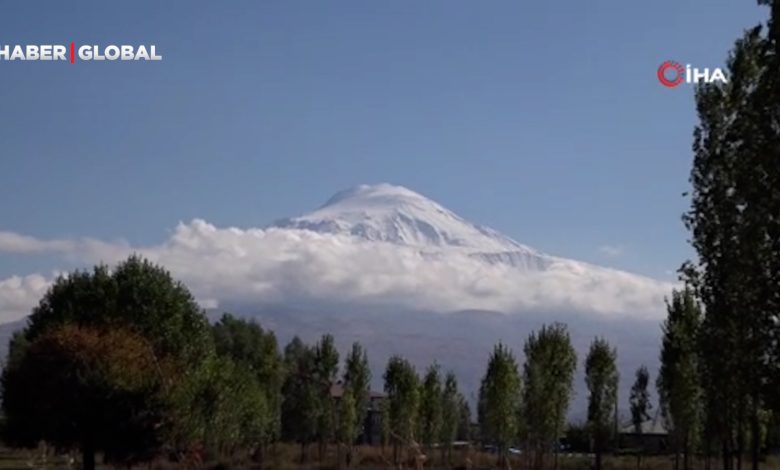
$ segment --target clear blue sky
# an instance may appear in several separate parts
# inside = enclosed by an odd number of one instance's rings
[[[0,9],[0,43],[155,43],[165,60],[154,63],[0,63],[0,229],[43,238],[92,237],[127,240],[134,245],[161,243],[178,221],[199,217],[217,225],[256,226],[313,209],[338,190],[361,183],[388,182],[405,185],[436,200],[468,219],[496,228],[526,244],[551,253],[623,268],[661,278],[689,255],[681,220],[691,156],[691,135],[695,119],[692,87],[665,89],[655,80],[656,67],[667,58],[700,66],[721,66],[735,38],[767,13],[753,2],[728,0],[590,1],[274,1],[257,2],[91,2],[6,2]],[[54,267],[49,260],[0,253],[0,277]],[[616,257],[598,250],[605,245],[622,248]]]

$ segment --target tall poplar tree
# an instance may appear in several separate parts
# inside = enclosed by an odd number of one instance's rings
[[[464,399],[458,390],[458,384],[456,376],[453,372],[447,372],[442,395],[442,422],[440,440],[442,448],[442,459],[448,466],[451,462],[452,443],[456,440],[459,428],[462,418]]]
[[[596,470],[602,470],[602,454],[606,449],[611,433],[615,417],[615,410],[619,377],[616,364],[617,356],[616,350],[611,347],[604,339],[596,338],[591,344],[585,363],[586,382],[589,394],[588,401],[588,420],[589,430],[593,441],[596,458]]]
[[[351,409],[342,403],[340,407],[340,420],[348,419],[354,421],[351,425],[339,427],[342,431],[341,440],[347,447],[347,459],[349,463],[352,459],[353,445],[363,431],[365,421],[369,406],[371,374],[366,351],[359,343],[355,341],[346,359],[343,380],[345,395],[349,392]],[[345,430],[352,430],[352,435],[345,434]]]
[[[330,392],[332,386],[336,381],[338,372],[339,356],[333,336],[329,334],[324,334],[314,350],[315,372],[314,379],[316,383],[318,403],[317,434],[319,442],[319,456],[321,461],[324,456],[328,443],[334,440],[336,432],[336,417],[337,413],[336,404]]]
[[[780,212],[780,132],[780,26],[776,20],[780,12],[777,1],[760,0],[772,9],[768,24],[749,29],[736,43],[727,62],[729,82],[704,85],[697,90],[696,97],[699,124],[694,131],[691,207],[684,217],[698,258],[683,269],[688,281],[693,283],[705,310],[701,335],[703,383],[707,412],[707,441],[720,445],[725,470],[740,465],[743,452],[750,446],[753,468],[758,469],[762,409],[776,405],[778,368],[778,315],[780,304],[780,222],[776,215]]]
[[[521,379],[515,357],[509,348],[500,343],[495,346],[488,363],[486,372],[482,380],[479,395],[479,421],[483,436],[497,447],[499,466],[509,468],[508,451],[511,445],[517,438],[520,425],[521,405]]]
[[[300,462],[306,462],[307,448],[317,435],[318,418],[320,411],[320,390],[316,381],[316,361],[314,349],[302,342],[298,337],[294,337],[285,348],[284,357],[286,376],[283,388],[282,417],[282,434],[285,439],[297,442],[301,445]]]
[[[557,443],[563,431],[573,388],[573,379],[577,361],[576,353],[571,343],[570,337],[565,325],[558,323],[549,326],[543,326],[538,334],[532,333],[527,339],[524,349],[526,360],[524,367],[524,397],[523,402],[527,439],[535,455],[534,468],[544,468],[544,456],[551,449],[555,449],[554,468],[558,467],[557,452]]]
[[[676,452],[683,451],[683,466],[686,470],[690,468],[690,455],[698,442],[702,418],[700,374],[698,346],[701,317],[700,309],[689,288],[682,291],[674,291],[667,307],[668,315],[664,323],[659,375],[657,379],[657,386],[661,411],[674,443]]]
[[[387,419],[386,424],[386,430],[393,445],[394,464],[399,464],[401,447],[410,445],[414,442],[419,410],[420,394],[419,378],[414,367],[405,359],[395,355],[388,362],[384,377],[384,387],[386,395],[386,407],[383,419]]]
[[[635,381],[632,387],[629,401],[632,423],[635,433],[639,436],[640,444],[640,448],[637,452],[637,469],[641,468],[641,458],[644,451],[643,430],[643,423],[647,421],[650,417],[651,404],[648,387],[649,383],[649,372],[643,364],[635,373]]]
[[[420,415],[419,417],[420,439],[423,445],[430,451],[437,442],[440,437],[442,422],[442,387],[440,374],[438,365],[434,364],[429,367],[422,381],[420,397]]]

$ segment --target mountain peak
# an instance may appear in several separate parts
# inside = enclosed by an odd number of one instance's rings
[[[340,191],[331,197],[321,208],[347,203],[353,203],[358,202],[365,203],[369,202],[391,204],[398,204],[403,201],[421,201],[433,202],[418,193],[403,186],[395,185],[387,183],[380,183],[372,185],[363,184]]]
[[[551,262],[548,257],[493,230],[469,222],[439,204],[408,188],[386,183],[371,185],[361,185],[338,192],[317,210],[302,216],[283,220],[275,223],[276,227],[306,230],[322,233],[346,235],[367,241],[392,243],[416,248],[425,255],[436,255],[444,250],[478,258],[492,264],[508,264],[518,267],[537,269],[546,267]]]
[[[364,184],[340,191],[335,194],[320,208],[304,217],[311,217],[346,220],[381,219],[397,219],[406,217],[417,218],[422,217],[422,219],[442,217],[457,219],[465,223],[461,218],[432,200],[406,187],[384,183],[370,185]]]

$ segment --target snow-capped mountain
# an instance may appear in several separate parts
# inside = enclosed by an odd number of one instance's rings
[[[21,234],[0,234],[0,247],[5,239],[16,245],[24,242],[40,253],[47,252],[89,265],[102,262],[115,263],[136,252],[164,265],[191,288],[203,305],[218,306],[229,301],[252,305],[265,304],[324,305],[335,302],[342,307],[366,311],[380,306],[447,313],[462,310],[489,310],[515,315],[546,311],[593,313],[614,318],[625,316],[657,318],[663,314],[663,299],[674,286],[641,276],[542,253],[486,227],[473,224],[412,190],[387,184],[360,186],[339,192],[318,209],[303,216],[286,219],[265,228],[218,227],[200,219],[179,224],[166,240],[156,245],[141,246],[90,239],[72,240],[43,240]],[[36,275],[0,280],[0,316],[12,321],[19,318],[39,299],[49,280],[44,276]]]
[[[489,352],[496,341],[505,341],[518,351],[527,333],[556,320],[567,323],[581,358],[594,335],[605,336],[620,350],[620,371],[627,376],[641,363],[650,364],[657,358],[658,323],[664,312],[664,298],[675,286],[642,276],[541,253],[495,231],[467,221],[438,204],[404,187],[381,184],[340,191],[316,211],[262,228],[219,227],[200,219],[180,224],[161,242],[147,247],[92,239],[47,240],[0,230],[0,248],[25,246],[30,252],[52,254],[83,268],[102,262],[115,264],[134,252],[164,266],[189,287],[204,308],[254,316],[286,340],[297,334],[310,342],[323,333],[334,333],[345,349],[353,340],[368,345],[377,378],[388,357],[396,353],[409,357],[421,368],[435,361],[458,372],[467,390],[476,390]],[[6,322],[22,319],[42,296],[53,277],[37,274],[0,279],[0,318]],[[0,347],[6,335],[21,324],[14,324],[0,336]]]
[[[339,192],[332,197],[320,208],[309,214],[276,222],[274,227],[302,229],[320,233],[348,235],[367,241],[380,241],[419,249],[424,255],[435,257],[445,252],[465,254],[491,264],[503,264],[530,270],[541,270],[550,266],[555,260],[492,229],[471,223],[435,202],[405,187],[383,183],[375,185],[362,185]]]

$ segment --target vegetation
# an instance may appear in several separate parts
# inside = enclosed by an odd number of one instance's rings
[[[641,469],[641,458],[644,451],[643,432],[643,423],[650,419],[650,411],[652,407],[649,394],[648,386],[650,381],[649,376],[649,372],[643,364],[636,372],[635,377],[635,381],[632,386],[629,400],[632,424],[635,432],[640,438],[640,448],[637,452],[637,469]]]
[[[34,446],[42,439],[61,449],[80,449],[85,468],[94,468],[95,452],[101,451],[109,462],[127,464],[146,459],[158,448],[163,438],[159,430],[164,418],[164,407],[161,401],[162,378],[156,367],[154,354],[142,337],[123,329],[102,332],[92,328],[68,325],[41,333],[29,346],[19,361],[6,371],[3,380],[6,435],[9,442],[24,446]]]
[[[544,467],[544,457],[551,449],[555,449],[555,468],[557,468],[557,443],[562,436],[573,386],[573,378],[577,363],[576,353],[572,345],[566,326],[561,324],[555,324],[551,326],[543,326],[538,334],[532,333],[528,338],[524,348],[526,359],[523,378],[524,384],[523,414],[525,419],[526,441],[534,453],[533,468],[540,469]]]
[[[441,436],[442,420],[442,387],[439,366],[434,364],[427,371],[421,385],[420,400],[420,414],[419,418],[421,443],[430,451],[434,444],[438,443]]]
[[[698,340],[701,314],[698,306],[690,290],[680,292],[673,292],[672,300],[668,307],[668,316],[663,326],[663,335],[661,355],[661,365],[657,381],[660,405],[667,427],[671,431],[675,452],[683,452],[683,466],[686,470],[690,468],[690,453],[697,448],[701,418],[701,388],[699,374]]]
[[[393,461],[397,466],[401,460],[400,450],[402,446],[410,446],[415,443],[415,430],[417,426],[420,396],[419,378],[413,365],[403,358],[396,356],[389,359],[384,376],[384,388],[387,402],[386,417],[390,440],[393,445]]]
[[[340,435],[339,443],[347,448],[346,463],[349,468],[353,457],[353,445],[359,438],[362,433],[368,410],[370,397],[371,372],[369,367],[367,353],[358,342],[352,344],[352,348],[346,359],[343,381],[344,387],[344,395],[340,405],[339,422]]]
[[[447,372],[441,399],[441,413],[442,417],[441,424],[440,442],[442,453],[442,461],[451,464],[453,444],[457,437],[468,441],[468,434],[460,435],[461,425],[465,420],[466,426],[466,434],[471,421],[467,402],[458,389],[457,378],[453,372]]]
[[[770,0],[759,0],[771,10],[769,21],[746,31],[736,44],[728,59],[729,82],[702,86],[697,91],[696,98],[699,121],[694,133],[691,206],[684,217],[698,259],[683,266],[683,276],[704,308],[698,340],[701,381],[704,404],[702,430],[703,449],[710,457],[719,452],[724,470],[740,468],[745,454],[749,452],[752,469],[757,469],[762,458],[762,419],[770,409],[778,412],[778,381],[780,365],[778,346],[778,281],[780,274],[780,222],[776,216],[780,207],[780,165],[780,134],[776,125],[780,104],[780,4]]]
[[[24,330],[12,336],[2,374],[3,443],[29,451],[24,466],[38,466],[47,457],[77,454],[84,469],[93,469],[102,463],[116,467],[152,462],[193,468],[219,463],[241,467],[281,468],[295,460],[308,468],[327,467],[326,462],[368,468],[434,465],[434,448],[441,448],[440,464],[487,468],[496,463],[505,468],[521,462],[537,469],[547,468],[546,456],[555,451],[555,468],[629,468],[699,468],[741,469],[747,459],[755,470],[764,462],[774,466],[766,450],[780,440],[780,212],[780,2],[759,0],[771,8],[770,20],[743,33],[728,58],[729,82],[702,85],[695,92],[699,123],[694,132],[690,209],[683,215],[697,257],[680,268],[684,288],[670,293],[656,381],[660,410],[675,454],[643,457],[644,445],[627,457],[604,455],[616,447],[618,371],[616,350],[603,338],[594,339],[583,365],[588,393],[587,423],[566,425],[577,359],[565,324],[546,325],[526,338],[522,365],[508,346],[499,342],[489,356],[476,401],[478,423],[472,423],[470,409],[454,374],[432,364],[421,379],[412,363],[400,356],[390,357],[383,375],[385,397],[373,404],[367,352],[359,343],[353,344],[344,361],[338,394],[340,355],[331,335],[309,345],[296,336],[280,351],[275,334],[256,323],[226,314],[212,326],[188,289],[163,268],[135,255],[111,268],[104,265],[58,277],[34,309]],[[629,400],[633,428],[641,438],[643,422],[650,418],[650,373],[644,366],[637,369]],[[379,413],[383,442],[392,444],[392,458],[385,458],[384,447],[354,450],[376,419]],[[571,452],[558,459],[561,437]]]
[[[509,467],[508,455],[510,446],[518,440],[520,427],[521,401],[521,381],[516,360],[511,350],[500,343],[495,347],[489,360],[486,373],[482,380],[479,395],[479,423],[483,439],[496,446],[499,466]]]
[[[617,390],[619,377],[616,365],[617,352],[604,340],[597,338],[592,343],[585,364],[586,382],[589,394],[588,399],[588,423],[596,457],[596,470],[603,468],[602,455],[606,449],[617,419],[615,415],[617,400]]]

